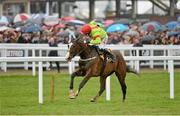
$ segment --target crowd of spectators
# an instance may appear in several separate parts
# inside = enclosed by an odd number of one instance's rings
[[[149,30],[145,30],[147,31],[140,29],[141,25],[131,25],[129,26],[130,30],[122,32],[109,33],[108,45],[109,44],[139,44],[137,43],[146,44],[159,44],[163,45],[172,44],[180,44],[180,28],[178,27],[177,29],[173,30],[163,29],[156,32]]]
[[[0,43],[47,43],[51,40],[53,39],[57,41],[59,43],[67,44],[70,40],[75,39],[78,34],[80,27],[73,25],[68,25],[68,24],[63,27],[56,27],[44,26],[42,27],[42,31],[38,32],[29,33],[25,33],[21,32],[18,28],[14,29],[9,28],[9,29],[2,31],[0,31]],[[142,24],[138,24],[133,24],[129,25],[129,31],[117,32],[108,33],[109,38],[108,39],[107,44],[135,44],[139,43],[146,44],[161,44],[165,45],[170,44],[180,44],[180,28],[177,28],[174,30],[163,29],[156,32],[155,32],[151,30],[146,30],[141,29]]]

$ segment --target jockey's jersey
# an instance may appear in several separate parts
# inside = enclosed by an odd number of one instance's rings
[[[107,35],[106,31],[98,26],[94,23],[92,25],[90,22],[91,30],[91,31],[89,35],[91,38],[91,39],[95,40],[100,38],[102,40],[100,41],[96,41],[99,42],[94,44],[100,44],[101,43],[103,39],[107,37]]]

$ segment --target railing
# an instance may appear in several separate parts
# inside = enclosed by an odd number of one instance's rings
[[[58,45],[58,47],[49,47],[48,44],[0,44],[0,56],[3,57],[11,57],[15,56],[26,57],[30,56],[33,57],[37,56],[40,57],[44,56],[48,56],[48,52],[51,50],[58,50],[59,57],[60,56],[64,57],[67,51],[68,50],[67,45],[61,44]],[[136,53],[136,57],[138,57],[140,52],[138,51],[147,51],[144,53],[149,53],[145,55],[152,56],[156,56],[154,55],[163,56],[180,55],[180,46],[176,45],[177,46],[171,45],[145,45],[142,47],[132,47],[132,45],[108,45],[104,47],[110,48],[113,50],[117,50],[121,51],[124,56],[133,56],[132,51],[135,51]],[[149,60],[149,63],[148,61],[144,63],[139,63],[139,61],[128,61],[127,64],[139,71],[141,66],[149,66],[150,68],[154,68],[154,66],[163,66],[166,71],[167,65],[167,63],[164,59],[163,63],[162,61],[155,61]],[[14,62],[9,64],[8,64],[5,62],[1,63],[1,69],[5,71],[6,72],[8,67],[24,67],[24,69],[28,70],[28,67],[33,68],[38,65],[33,62],[32,63],[28,63],[27,61],[22,64]],[[61,66],[68,67],[68,63],[64,61],[63,60]],[[48,68],[49,64],[48,62],[43,62],[43,67],[44,67]],[[72,62],[73,68],[72,66],[72,71],[71,70],[70,68],[70,73],[72,72],[75,66],[77,66],[77,63],[73,64]],[[180,65],[180,61],[177,61],[173,63],[176,67],[176,65]],[[19,50],[19,55],[18,53]]]
[[[6,72],[6,70],[7,66],[7,62],[25,62],[27,66],[27,62],[32,62],[32,70],[34,77],[35,75],[35,66],[36,68],[35,62],[38,62],[38,66],[39,72],[38,71],[39,77],[39,103],[43,104],[43,69],[42,71],[43,66],[43,62],[54,61],[65,61],[65,60],[64,56],[58,57],[42,57],[42,51],[54,50],[63,51],[67,51],[67,46],[65,45],[59,45],[59,47],[48,47],[48,45],[42,44],[44,45],[32,44],[24,44],[26,45],[18,44],[0,44],[1,55],[0,59],[1,65]],[[170,98],[174,100],[174,64],[176,60],[176,65],[179,65],[180,61],[180,56],[178,52],[179,50],[180,52],[180,46],[174,46],[170,45],[166,46],[161,46],[147,45],[143,47],[132,47],[132,45],[125,46],[123,45],[118,46],[112,45],[110,45],[105,47],[110,48],[113,50],[118,50],[122,52],[125,55],[125,50],[129,51],[129,56],[124,56],[125,60],[131,62],[130,65],[135,67],[136,70],[139,71],[139,61],[143,60],[150,61],[153,63],[153,61],[164,61],[165,67],[166,65],[168,66],[168,70],[170,74]],[[32,56],[28,56],[26,52],[25,53],[25,57],[7,57],[7,50],[27,50],[32,52]],[[163,51],[164,55],[162,56],[154,56],[154,54],[150,54],[150,56],[139,56],[139,51],[141,50],[148,50],[152,51],[149,53],[153,53],[155,50],[159,50]],[[106,99],[110,101],[110,78],[107,78],[106,83]],[[71,74],[74,69],[74,62],[76,62],[80,59],[76,56],[70,64],[69,62],[69,71]],[[132,50],[136,50],[136,56],[132,56]],[[38,51],[39,54],[37,58],[35,55],[35,51]],[[177,51],[176,56],[173,56],[175,51]]]

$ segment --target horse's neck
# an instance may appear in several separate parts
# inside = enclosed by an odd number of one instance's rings
[[[87,46],[89,47],[80,54],[80,58],[83,59],[91,58],[97,55],[97,53],[95,49],[90,47],[91,46]]]

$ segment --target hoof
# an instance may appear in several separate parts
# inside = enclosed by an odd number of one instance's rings
[[[73,90],[70,90],[69,93],[69,98],[71,99],[75,99],[75,94]]]
[[[76,91],[75,96],[78,96],[79,95],[79,91]]]
[[[69,99],[75,99],[76,98],[75,95],[69,95]]]
[[[90,101],[91,102],[95,102],[96,101],[93,97]]]

